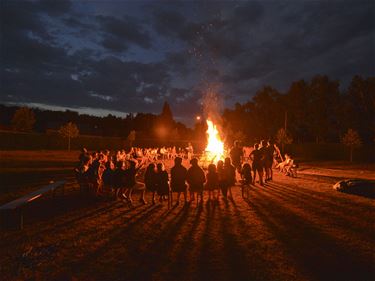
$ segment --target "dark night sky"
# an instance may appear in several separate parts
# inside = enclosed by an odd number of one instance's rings
[[[95,115],[122,114],[132,112],[148,112],[159,113],[165,100],[169,101],[176,119],[190,125],[193,121],[194,115],[200,113],[203,94],[212,91],[220,94],[226,106],[231,106],[236,102],[248,101],[263,85],[270,85],[284,92],[293,80],[309,79],[316,74],[325,74],[334,79],[339,79],[345,88],[353,75],[373,76],[375,72],[375,1],[296,1],[170,1],[166,2],[158,1],[33,1],[1,0],[1,93],[0,102],[6,104],[25,104],[54,109],[71,109]]]

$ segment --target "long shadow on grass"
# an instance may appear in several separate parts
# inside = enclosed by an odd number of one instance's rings
[[[79,267],[83,271],[93,269],[97,271],[98,279],[100,274],[96,260],[105,259],[109,258],[112,262],[107,269],[105,267],[103,274],[110,275],[110,279],[139,280],[145,279],[151,280],[143,276],[152,274],[151,268],[154,266],[149,261],[145,261],[154,250],[159,241],[165,241],[162,235],[163,240],[160,239],[160,235],[156,236],[152,229],[148,225],[155,225],[155,218],[162,215],[170,212],[172,210],[165,210],[161,215],[160,212],[164,206],[160,205],[150,207],[146,206],[146,208],[129,218],[129,222],[123,226],[116,226],[116,229],[107,233],[101,234],[108,241],[102,245],[92,253],[86,255],[87,259],[84,263],[73,265],[77,272]],[[159,252],[160,257],[155,257],[155,263],[159,263],[160,258],[165,258],[166,250]],[[168,224],[175,224],[172,219]],[[175,216],[178,217],[182,210]],[[148,242],[151,238],[152,243]],[[103,277],[105,281],[107,277]],[[144,267],[145,263],[148,265]]]
[[[300,197],[312,202],[320,202],[326,206],[338,210],[344,214],[351,210],[349,214],[356,217],[360,217],[367,213],[375,213],[375,208],[371,201],[359,198],[360,201],[349,198],[338,193],[324,192],[319,192],[300,186],[293,186],[289,184],[283,184],[276,182],[272,182],[270,185],[275,188],[279,188],[286,193],[298,195]]]
[[[51,231],[56,231],[58,227],[60,230],[66,223],[66,227],[71,227],[72,224],[81,220],[97,214],[96,212],[100,210],[104,212],[116,207],[111,204],[113,202],[107,202],[96,199],[92,197],[84,198],[77,193],[71,193],[64,196],[57,196],[53,198],[45,198],[31,203],[24,208],[25,230],[6,231],[5,237],[17,237],[18,235],[22,235],[26,232],[28,236],[45,234]],[[96,208],[93,211],[80,215],[84,212],[93,207]],[[101,207],[96,207],[98,203]]]
[[[361,211],[356,214],[355,210],[357,206],[353,201],[352,206],[343,207],[312,197],[301,194],[297,192],[284,189],[281,185],[269,183],[265,191],[268,191],[282,200],[285,200],[293,205],[297,206],[304,209],[325,219],[328,219],[332,221],[336,224],[340,224],[344,228],[348,228],[348,226],[359,235],[363,235],[367,237],[374,237],[370,232],[364,232],[364,223],[369,226],[370,222],[363,216],[368,214],[371,218],[375,213],[375,209],[369,207],[365,212]]]
[[[245,218],[244,213],[240,211],[236,204],[233,204],[234,216],[236,224],[236,228],[239,236],[242,241],[245,241],[249,244],[246,248],[247,252],[250,253],[249,262],[248,267],[251,272],[251,280],[274,280],[275,276],[273,275],[274,269],[270,267],[269,261],[264,258],[260,253],[258,248],[262,248],[259,242],[255,241],[253,234],[247,227],[248,223]],[[246,199],[244,202],[248,201]],[[280,278],[282,276],[277,276]]]
[[[197,258],[197,280],[208,280],[212,279],[219,280],[217,273],[217,266],[213,263],[213,259],[218,257],[216,252],[215,254],[215,249],[217,245],[211,240],[214,238],[212,232],[214,228],[215,219],[217,219],[215,215],[217,206],[214,202],[207,201],[205,206],[206,212],[206,217],[205,224],[203,232],[201,239],[201,243],[199,251],[199,255]],[[223,276],[220,277],[223,278]]]
[[[224,209],[219,208],[218,211],[219,216],[218,219],[220,226],[220,233],[222,237],[224,247],[222,256],[223,260],[222,262],[226,264],[230,276],[230,280],[252,280],[255,278],[254,273],[250,270],[248,256],[246,250],[240,242],[239,238],[239,234],[235,228],[235,222],[233,219],[233,213],[230,212],[230,204],[224,204]]]
[[[107,241],[93,251],[89,252],[82,258],[82,262],[77,262],[71,266],[74,271],[79,272],[86,269],[90,269],[95,268],[95,264],[96,260],[103,258],[104,254],[110,252],[123,243],[125,244],[125,240],[130,238],[132,230],[138,225],[147,220],[153,215],[155,214],[157,210],[161,208],[161,205],[154,206],[148,206],[140,210],[135,214],[129,218],[128,222],[124,222],[124,225],[111,230],[105,233],[104,234]],[[124,257],[118,257],[117,261],[120,262]]]
[[[314,225],[315,228],[329,236],[336,239],[338,243],[347,244],[346,246],[356,252],[361,252],[362,255],[367,255],[371,259],[371,247],[375,248],[375,234],[373,230],[371,221],[366,220],[365,214],[361,217],[355,217],[351,216],[347,217],[343,217],[341,214],[337,215],[335,208],[325,208],[322,201],[321,206],[300,200],[298,198],[288,197],[284,194],[277,191],[269,186],[263,193],[265,195],[276,204],[280,204],[292,212],[297,214],[307,223]],[[350,208],[345,212],[350,214]]]
[[[206,204],[207,215],[203,232],[201,239],[201,245],[199,251],[199,255],[197,259],[197,265],[196,280],[230,280],[231,278],[230,266],[226,263],[224,241],[222,233],[222,226],[220,222],[223,216],[221,208],[225,207],[218,201],[208,201]]]
[[[331,237],[326,235],[304,220],[296,214],[275,202],[270,202],[268,198],[261,194],[262,191],[257,191],[257,197],[249,202],[250,207],[255,211],[257,215],[264,223],[274,235],[285,247],[288,254],[293,257],[295,262],[310,279],[317,280],[370,280],[373,275],[373,266],[370,261],[364,259],[351,252],[344,246],[339,244]]]
[[[289,184],[281,183],[273,181],[272,185],[281,187],[282,188],[293,193],[297,193],[306,197],[306,196],[311,198],[314,200],[319,199],[324,200],[325,204],[330,204],[333,206],[342,208],[343,210],[349,207],[354,207],[352,198],[344,196],[341,194],[328,191],[329,192],[321,192],[317,191],[301,186],[302,185],[297,186]],[[371,205],[370,201],[363,201],[361,198],[361,201],[357,201],[355,205],[355,209],[367,210]],[[305,186],[308,183],[304,183]]]
[[[38,205],[33,212],[27,214],[31,221],[41,222],[41,226],[35,229],[35,234],[40,235],[52,231],[62,231],[63,229],[70,228],[79,223],[109,212],[121,206],[124,203],[117,201],[109,201],[104,199],[91,197],[84,197],[80,194],[76,193],[66,197],[61,197]],[[51,221],[47,225],[46,221]],[[30,230],[34,233],[34,228]]]
[[[158,236],[159,241],[153,247],[149,252],[144,253],[140,260],[141,264],[147,264],[150,270],[142,272],[138,271],[134,279],[137,280],[150,280],[154,279],[153,276],[164,275],[161,279],[170,280],[185,280],[189,278],[185,275],[186,269],[189,265],[188,254],[192,249],[194,243],[193,236],[198,225],[203,208],[202,204],[195,209],[188,204],[181,211],[169,224],[164,227],[162,232]],[[186,226],[187,220],[194,210],[193,222],[190,230]]]

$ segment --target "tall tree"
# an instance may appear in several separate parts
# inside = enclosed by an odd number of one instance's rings
[[[13,117],[11,122],[14,129],[18,131],[28,132],[32,131],[34,125],[36,121],[35,115],[34,114],[32,110],[26,107],[20,107],[15,113]]]
[[[78,129],[77,125],[71,122],[68,122],[68,123],[60,127],[59,132],[59,134],[63,137],[68,139],[68,149],[70,152],[71,144],[71,139],[74,138],[78,137],[79,133],[79,129]]]
[[[173,130],[175,126],[175,122],[173,118],[172,112],[168,103],[169,102],[165,102],[161,113],[158,117],[155,126],[155,132],[157,137],[159,138],[166,139],[170,134]]]
[[[354,76],[348,88],[348,100],[351,107],[349,114],[351,118],[349,126],[359,131],[359,132],[367,141],[371,141],[375,135],[375,77],[370,77],[365,79],[360,76]]]
[[[256,93],[253,99],[255,106],[255,120],[260,126],[260,130],[261,134],[259,137],[267,138],[275,134],[279,128],[283,125],[284,121],[284,114],[286,109],[283,103],[283,98],[281,94],[275,89],[271,87],[266,86]]]
[[[284,147],[287,143],[288,144],[292,143],[293,139],[292,138],[287,132],[284,128],[280,128],[277,133],[276,135],[276,139],[277,143],[281,144],[282,146],[282,152],[284,152]]]
[[[311,130],[311,132],[315,137],[317,143],[327,140],[328,138],[338,134],[335,129],[338,122],[336,113],[337,103],[340,98],[339,89],[339,81],[330,80],[327,76],[317,75],[311,81],[308,88],[309,100],[307,108],[308,115],[307,120]]]
[[[288,131],[292,134],[297,142],[307,140],[309,137],[309,133],[308,131],[309,125],[307,121],[307,113],[306,109],[309,105],[308,92],[308,84],[304,80],[300,80],[292,83],[286,95],[287,126]]]
[[[354,161],[353,160],[353,152],[354,148],[360,146],[362,142],[361,143],[361,139],[357,131],[356,131],[352,129],[348,129],[348,130],[342,139],[342,143],[349,147],[350,149],[350,162]]]
[[[164,102],[162,112],[160,116],[163,121],[168,122],[173,122],[173,115],[170,107],[168,102]]]

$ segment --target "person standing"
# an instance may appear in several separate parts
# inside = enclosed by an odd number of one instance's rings
[[[125,193],[126,189],[125,185],[126,183],[125,177],[124,162],[122,161],[117,161],[115,170],[113,172],[113,186],[115,190],[115,195],[116,199],[123,199],[127,200],[127,197]]]
[[[206,175],[207,181],[205,187],[208,191],[209,197],[209,202],[211,199],[211,194],[214,198],[215,196],[214,191],[217,190],[218,190],[219,182],[219,177],[215,164],[211,164],[208,166],[208,170],[207,177]],[[218,199],[218,196],[217,197]]]
[[[242,181],[242,198],[245,199],[245,190],[246,192],[246,199],[250,198],[249,197],[249,187],[252,182],[251,167],[249,163],[244,163],[242,167],[241,173]]]
[[[218,182],[219,187],[221,191],[222,195],[225,200],[227,200],[227,195],[228,185],[225,173],[224,166],[224,162],[221,160],[220,159],[217,163]]]
[[[190,162],[191,166],[188,170],[187,173],[187,181],[189,184],[190,191],[193,196],[196,192],[197,194],[197,199],[198,201],[198,196],[199,194],[201,198],[201,202],[203,202],[203,190],[204,184],[206,180],[204,172],[201,167],[199,167],[197,158],[193,158]]]
[[[81,150],[81,152],[79,156],[79,164],[82,164],[89,154],[88,153],[87,149],[83,147]]]
[[[144,180],[147,191],[148,189],[151,193],[152,191],[152,203],[154,206],[155,202],[155,197],[157,190],[156,173],[155,169],[155,165],[154,163],[150,163],[147,168],[145,173]]]
[[[126,185],[129,189],[129,192],[128,199],[131,205],[132,203],[132,194],[134,190],[141,191],[141,196],[140,200],[144,205],[148,203],[146,202],[145,197],[145,185],[142,183],[136,180],[136,176],[138,171],[142,168],[142,163],[137,166],[135,161],[131,160],[129,162],[129,168],[125,170],[126,176]]]
[[[163,163],[158,163],[157,166],[156,174],[156,178],[157,192],[159,196],[159,202],[161,202],[167,199],[167,196],[169,196],[169,177],[167,171],[165,171]]]
[[[253,185],[255,185],[256,175],[257,174],[258,174],[259,180],[261,186],[264,186],[263,181],[263,171],[262,154],[260,150],[259,149],[259,144],[256,143],[254,146],[254,150],[252,151],[250,155],[250,159],[252,160],[253,180]]]
[[[184,197],[184,201],[186,205],[187,201],[187,186],[186,184],[187,170],[182,164],[182,158],[178,157],[177,156],[174,160],[174,165],[171,170],[171,188],[172,192],[177,192],[177,201],[176,205],[179,205],[180,197],[181,193],[183,193]]]
[[[235,141],[234,144],[234,145],[230,151],[230,156],[231,162],[237,171],[240,173],[241,169],[241,163],[243,155],[243,151],[239,144],[239,141]]]
[[[268,169],[267,171],[266,166],[267,148],[267,142],[265,140],[261,140],[261,141],[260,145],[259,150],[261,153],[261,159],[263,170],[263,175],[265,175],[265,179],[267,179],[269,175],[268,174]],[[267,180],[264,181],[267,182]]]
[[[231,187],[235,185],[236,181],[236,168],[232,165],[231,160],[228,156],[224,161],[224,168],[225,176],[227,181],[228,187],[229,197],[232,201],[233,199],[232,191]]]
[[[192,160],[193,154],[194,152],[192,144],[189,142],[187,147],[186,148],[187,152],[187,156],[189,161]]]
[[[106,169],[104,171],[102,175],[103,186],[103,190],[106,191],[113,191],[113,186],[114,165],[112,161],[110,160],[108,160],[105,165]]]
[[[266,177],[265,181],[272,181],[273,177],[273,172],[272,168],[274,155],[275,151],[274,146],[271,140],[269,140],[266,147],[265,154],[264,162],[266,173]]]

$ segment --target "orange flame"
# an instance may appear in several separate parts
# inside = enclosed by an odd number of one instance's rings
[[[208,139],[208,143],[205,150],[207,156],[209,160],[214,161],[218,161],[224,158],[224,144],[221,140],[219,133],[216,126],[212,121],[208,120],[207,121],[208,128],[207,131]]]

